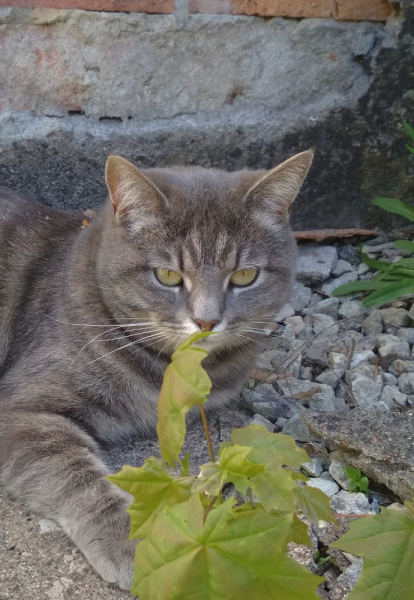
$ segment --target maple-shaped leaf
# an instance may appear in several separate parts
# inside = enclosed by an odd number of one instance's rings
[[[136,563],[132,592],[144,600],[238,600],[247,596],[251,600],[319,600],[314,588],[323,580],[314,575],[285,555],[286,539],[292,524],[293,514],[270,515],[259,509],[237,511],[232,508],[233,500],[228,500],[208,513],[204,523],[205,512],[198,497],[196,493],[188,502],[179,504],[162,512],[155,521],[151,533],[137,546]]]
[[[391,510],[381,507],[381,514],[367,517],[351,522],[349,532],[336,541],[332,546],[363,558],[363,570],[357,583],[349,595],[349,600],[412,600],[414,596],[414,571],[413,567],[414,553],[414,503],[404,502],[410,513]]]
[[[225,483],[229,482],[233,483],[235,487],[241,494],[245,495],[250,485],[249,479],[265,470],[264,466],[255,464],[245,459],[250,450],[252,449],[233,444],[229,446],[220,445],[219,458],[218,462],[203,464],[200,470],[200,477],[196,479],[193,485],[193,491],[206,492],[211,496],[217,496]]]
[[[130,538],[141,538],[146,536],[151,527],[154,520],[159,512],[166,507],[188,500],[191,495],[191,487],[194,477],[172,477],[164,461],[157,458],[153,457],[147,459],[142,467],[138,468],[125,465],[120,472],[106,478],[132,495],[135,499],[128,509],[131,519]]]
[[[287,542],[293,542],[297,544],[306,545],[312,548],[312,544],[309,536],[309,532],[308,527],[304,522],[300,520],[296,514],[294,513],[290,532]]]
[[[297,486],[293,493],[294,500],[297,507],[310,521],[316,525],[318,525],[319,520],[323,520],[327,522],[337,522],[332,512],[329,501],[329,497],[320,490],[319,489],[306,486],[302,487]]]
[[[296,512],[296,507],[294,501],[293,492],[298,486],[287,471],[281,467],[275,468],[268,468],[251,479],[250,484],[254,493],[257,497],[267,512],[276,509],[281,511]]]
[[[157,431],[161,454],[165,461],[173,467],[175,462],[179,462],[178,456],[181,451],[186,432],[185,415],[190,409],[205,402],[212,386],[211,382],[206,372],[201,366],[201,362],[207,355],[207,351],[190,346],[195,342],[214,333],[212,332],[195,333],[179,346],[177,350],[172,356],[172,361],[166,369],[158,401],[158,416]]]
[[[251,450],[247,456],[248,460],[255,463],[276,468],[284,465],[298,467],[304,462],[309,462],[309,455],[303,450],[296,446],[294,439],[290,436],[282,434],[277,434],[269,432],[264,426],[252,424],[242,429],[234,429],[231,434],[232,440],[239,445],[251,447]]]

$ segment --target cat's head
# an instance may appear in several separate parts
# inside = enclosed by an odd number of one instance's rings
[[[294,274],[296,252],[294,239],[289,224],[290,209],[312,162],[313,152],[308,150],[289,159],[271,171],[242,171],[230,173],[212,169],[194,168],[177,168],[140,170],[121,157],[111,156],[107,161],[106,176],[111,202],[107,209],[103,241],[98,259],[98,272],[103,292],[116,317],[140,324],[142,335],[151,344],[171,350],[188,335],[201,329],[216,331],[217,335],[208,337],[207,344],[212,348],[246,344],[272,320],[288,299]]]

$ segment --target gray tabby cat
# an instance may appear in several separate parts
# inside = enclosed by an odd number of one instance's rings
[[[152,432],[156,423],[157,400],[163,373],[175,348],[186,336],[201,329],[219,332],[200,343],[211,352],[204,364],[214,384],[208,406],[220,407],[240,393],[248,370],[259,350],[260,331],[288,299],[294,274],[295,245],[288,221],[291,204],[307,173],[314,155],[311,150],[298,154],[271,171],[229,173],[199,168],[182,168],[139,170],[121,157],[109,157],[105,176],[111,198],[89,227],[82,228],[82,217],[59,212],[32,202],[6,189],[0,189],[0,460],[2,482],[12,494],[26,502],[30,508],[58,521],[103,578],[128,590],[131,585],[135,542],[129,542],[128,495],[103,478],[109,472],[100,455],[100,447]]]

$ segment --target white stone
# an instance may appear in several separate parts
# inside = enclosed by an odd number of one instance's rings
[[[272,433],[274,432],[274,425],[267,419],[261,415],[259,414],[255,414],[251,420],[250,419],[249,424],[260,425],[261,425],[265,426],[268,431]]]
[[[295,314],[295,311],[293,307],[289,304],[285,304],[276,316],[274,320],[277,322],[282,321],[283,321],[287,318]]]
[[[412,395],[414,394],[414,373],[412,372],[410,373],[405,373],[401,374],[398,378],[398,385],[400,390],[403,394]]]
[[[357,300],[348,300],[343,302],[338,311],[338,314],[344,318],[355,318],[362,314],[366,309],[363,305],[361,301]]]
[[[410,351],[409,344],[406,342],[397,341],[399,342],[390,342],[387,344],[382,346],[378,349],[378,353],[381,358],[395,359],[398,358],[406,358],[410,356]]]
[[[285,319],[285,323],[290,326],[295,333],[295,334],[299,334],[305,327],[305,323],[303,319],[300,315],[295,315],[297,316],[291,316]]]
[[[301,312],[308,304],[312,296],[312,290],[299,282],[295,282],[292,291],[290,301],[289,303],[291,304],[296,312]]]
[[[317,477],[321,474],[323,470],[322,461],[320,457],[313,457],[310,462],[306,462],[301,464],[301,469],[302,469],[311,477]]]
[[[396,377],[392,374],[391,373],[383,372],[383,377],[384,385],[387,386],[396,386],[398,385],[398,381]]]
[[[373,405],[380,400],[382,389],[382,385],[374,381],[369,377],[360,372],[355,371],[351,371],[349,378],[349,389],[352,396],[355,400],[359,408],[366,409],[373,408]]]
[[[363,320],[362,325],[363,329],[366,334],[381,334],[383,330],[383,326],[381,314],[379,310],[375,310],[371,313]]]
[[[337,251],[335,247],[330,246],[310,245],[299,247],[299,255],[296,267],[297,279],[303,283],[319,283],[328,279],[337,261]]]
[[[328,366],[338,377],[342,377],[344,373],[347,360],[346,356],[342,353],[338,352],[331,352],[328,356]]]
[[[304,310],[303,312],[308,315],[324,314],[332,317],[336,320],[338,313],[339,301],[336,297],[332,297],[320,301]]]
[[[348,491],[343,490],[331,498],[330,503],[332,509],[334,513],[345,514],[376,514],[370,507],[369,501],[363,493],[348,492]]]
[[[60,528],[57,522],[51,519],[45,518],[43,518],[39,520],[39,522],[40,530],[42,534],[50,532]]]
[[[408,328],[400,328],[397,333],[397,336],[401,341],[405,341],[409,343],[409,344],[413,344],[414,342],[414,330],[413,326]]]
[[[329,370],[323,372],[315,378],[315,382],[316,381],[320,383],[328,385],[334,388],[337,385],[338,381],[338,377],[333,371]]]
[[[344,469],[347,465],[339,458],[339,453],[335,451],[330,454],[331,463],[329,467],[329,473],[331,476],[343,489],[348,490],[350,481],[348,477],[344,474]]]
[[[408,311],[402,308],[391,307],[391,308],[384,309],[380,310],[383,322],[385,327],[406,327],[410,325],[411,320]]]
[[[336,322],[334,318],[328,315],[322,314],[314,314],[313,317],[313,328],[315,335],[323,333],[327,337],[336,336],[339,330],[339,326]]]
[[[382,393],[381,397],[381,401],[385,403],[390,409],[394,408],[395,409],[397,405],[403,407],[407,406],[407,395],[400,392],[397,387],[385,386]]]
[[[373,352],[369,350],[364,350],[366,351],[354,352],[350,366],[350,369],[354,369],[360,365],[369,362],[369,360],[375,358],[376,356]]]
[[[354,267],[347,261],[340,259],[339,258],[335,266],[332,270],[332,275],[336,277],[338,277],[344,274],[345,273],[350,272],[354,270]]]
[[[359,276],[364,275],[370,270],[370,266],[369,268],[365,263],[361,263],[358,267],[358,268],[357,272]]]
[[[333,496],[333,495],[338,493],[340,488],[336,482],[328,480],[321,477],[309,479],[307,486],[319,489],[329,497]]]
[[[357,280],[358,276],[356,272],[352,271],[341,276],[328,283],[324,284],[321,289],[322,293],[327,294],[325,295],[331,296],[333,291],[338,287],[347,283],[353,282]]]

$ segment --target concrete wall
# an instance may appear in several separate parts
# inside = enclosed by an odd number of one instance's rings
[[[318,148],[312,173],[295,207],[294,220],[295,228],[345,227],[384,224],[382,212],[368,205],[374,195],[396,195],[408,200],[414,196],[414,162],[404,147],[403,121],[414,122],[414,7],[412,1],[390,6],[385,0],[290,2],[279,0],[190,0],[176,0],[175,6],[168,0],[87,0],[88,7],[104,7],[106,11],[47,8],[43,6],[85,6],[85,0],[14,0],[15,7],[0,7],[0,182],[54,206],[96,208],[106,196],[103,175],[105,156],[117,152],[141,166],[198,164],[228,169],[271,167],[296,152],[314,145]],[[295,17],[311,9],[323,18],[268,18],[275,14],[285,15],[288,6]],[[119,12],[120,8],[162,13]],[[258,12],[267,18],[246,16]]]

